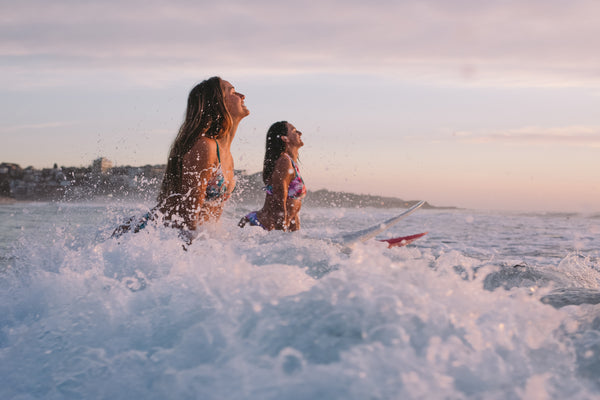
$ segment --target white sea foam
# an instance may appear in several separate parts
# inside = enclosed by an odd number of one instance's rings
[[[408,247],[389,249],[375,240],[357,246],[348,254],[324,240],[313,239],[367,226],[391,216],[395,210],[367,209],[302,209],[303,232],[289,234],[235,226],[246,210],[241,206],[228,208],[219,227],[207,230],[185,252],[174,230],[150,228],[115,240],[106,237],[121,218],[143,209],[143,204],[125,209],[101,204],[15,204],[0,207],[3,254],[0,276],[0,399],[104,398],[109,399],[245,399],[540,398],[588,398],[600,396],[600,305],[589,300],[600,288],[600,220],[582,216],[510,215],[464,211],[419,211],[385,234],[390,236],[429,231],[428,235]],[[562,304],[539,300],[567,288],[571,291]]]

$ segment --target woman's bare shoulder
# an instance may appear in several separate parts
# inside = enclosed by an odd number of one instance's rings
[[[196,152],[207,151],[212,152],[216,151],[217,145],[216,141],[215,139],[202,136],[198,138],[196,142],[192,148],[192,151],[198,151]]]
[[[200,137],[192,147],[188,153],[184,157],[184,161],[189,164],[192,164],[196,166],[209,166],[217,162],[217,155],[216,153],[217,147],[216,143],[214,139],[204,137]]]
[[[275,164],[275,168],[279,173],[283,173],[288,174],[293,173],[293,166],[291,160],[287,155],[283,154],[277,159],[277,160]]]

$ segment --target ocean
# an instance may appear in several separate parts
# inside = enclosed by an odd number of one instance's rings
[[[391,248],[373,239],[346,252],[326,239],[341,233],[361,229],[399,213],[400,209],[358,208],[303,208],[300,233],[265,232],[255,227],[237,228],[238,219],[256,206],[229,203],[219,224],[205,229],[185,252],[174,230],[150,226],[139,233],[111,240],[110,233],[127,216],[143,213],[149,204],[108,201],[92,203],[17,203],[0,206],[0,399],[495,399],[600,399],[600,215],[563,214],[421,209],[380,236],[387,237],[429,232],[410,246]]]

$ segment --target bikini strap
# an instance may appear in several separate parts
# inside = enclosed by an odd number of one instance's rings
[[[290,154],[284,153],[289,159],[291,162],[295,172],[295,176],[297,177],[299,176],[298,169],[297,165],[296,164],[292,158],[292,157],[288,155]]]
[[[220,159],[220,155],[219,146],[217,139],[214,139],[217,147],[217,155],[219,163],[219,164],[221,163]]]

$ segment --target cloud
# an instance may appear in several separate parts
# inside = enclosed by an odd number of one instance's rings
[[[454,137],[463,142],[476,143],[500,143],[524,145],[541,144],[593,147],[600,147],[600,126],[570,126],[566,127],[555,127],[551,128],[533,127],[527,127],[505,130],[477,132],[460,131],[453,134]]]
[[[600,36],[600,26],[594,17],[600,13],[600,3],[590,0],[524,2],[513,0],[489,2],[459,0],[391,1],[323,0],[319,2],[285,2],[270,0],[216,2],[128,0],[124,1],[25,0],[0,7],[0,77],[6,85],[58,84],[70,78],[83,80],[103,74],[106,80],[135,78],[136,84],[150,84],[198,75],[199,70],[224,71],[237,74],[356,73],[384,74],[401,79],[417,79],[436,82],[460,82],[525,85],[597,85],[600,81],[600,53],[596,52],[595,39]],[[37,83],[33,76],[41,76]]]

